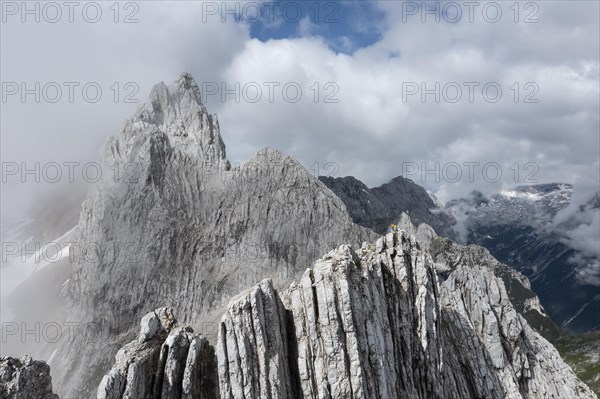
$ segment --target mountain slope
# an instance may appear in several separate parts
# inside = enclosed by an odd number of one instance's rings
[[[590,387],[597,395],[600,394],[600,332],[595,332],[584,334],[577,336],[568,336],[557,340],[554,344],[563,357],[580,379]]]

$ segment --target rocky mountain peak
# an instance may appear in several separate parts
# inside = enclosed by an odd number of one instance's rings
[[[254,162],[267,161],[265,162],[274,161],[288,161],[292,162],[297,163],[293,158],[284,154],[280,151],[268,146],[261,149],[248,160],[248,162]]]
[[[184,73],[172,84],[168,86],[163,82],[156,84],[152,89],[147,102],[140,107],[134,115],[126,124],[121,139],[130,140],[141,135],[146,136],[153,134],[161,133],[169,140],[169,144],[188,155],[199,157],[212,162],[226,161],[225,146],[221,138],[219,122],[216,114],[210,114],[201,101],[201,95],[198,85],[189,73]]]
[[[216,330],[211,326],[219,320],[231,296],[269,276],[277,289],[283,288],[300,275],[318,256],[340,242],[358,244],[377,236],[372,231],[353,224],[342,202],[298,162],[274,149],[266,147],[240,166],[230,168],[216,117],[210,116],[200,101],[196,85],[190,76],[184,75],[169,87],[161,83],[155,86],[149,99],[130,120],[121,134],[107,143],[104,162],[108,171],[111,165],[132,165],[134,174],[128,178],[114,179],[110,176],[93,186],[83,206],[78,229],[78,242],[94,242],[99,248],[126,248],[127,253],[110,251],[97,262],[92,265],[81,256],[73,260],[71,277],[65,289],[72,319],[119,327],[132,336],[137,328],[132,322],[149,309],[170,305],[182,323],[189,323],[210,340],[216,340]],[[55,368],[62,396],[86,397],[91,383],[97,385],[98,371],[121,344],[111,330],[106,340],[108,346],[101,349],[93,342],[72,343],[61,340],[53,364],[69,364],[80,353],[93,353],[87,364],[79,363],[75,369]]]
[[[136,119],[159,126],[180,118],[191,112],[207,113],[206,109],[201,101],[201,97],[199,88],[194,79],[188,74],[182,74],[179,79],[169,86],[162,82],[155,85],[152,89],[147,103],[142,106],[135,115],[133,119]]]

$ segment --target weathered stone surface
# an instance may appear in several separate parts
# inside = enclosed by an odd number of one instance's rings
[[[153,338],[158,333],[170,331],[177,322],[173,313],[172,308],[167,307],[163,307],[147,314],[143,317],[140,323],[140,334],[138,340],[141,343],[145,342]]]
[[[556,324],[549,318],[536,295],[531,289],[529,280],[518,271],[496,260],[486,248],[476,245],[461,245],[447,238],[438,236],[432,228],[425,224],[420,224],[417,228],[413,225],[411,219],[403,212],[396,224],[399,230],[404,230],[407,234],[415,236],[421,248],[427,250],[432,256],[438,276],[444,281],[461,263],[472,264],[479,264],[489,270],[503,282],[509,298],[516,311],[527,320],[530,326],[548,340],[553,340],[564,334]]]
[[[5,399],[58,399],[57,395],[52,392],[52,380],[50,374],[50,368],[45,362],[34,360],[28,356],[22,356],[21,358],[5,357],[0,357],[0,398]]]
[[[221,327],[217,355],[219,362],[219,375],[222,397],[244,397],[269,398],[292,397],[292,391],[289,367],[286,330],[287,323],[285,310],[270,280],[265,280],[256,287],[238,296],[226,312]]]
[[[529,280],[519,272],[495,259],[486,248],[476,245],[461,245],[442,237],[437,237],[427,226],[422,224],[418,229],[417,235],[420,243],[423,243],[423,247],[428,248],[433,258],[436,269],[440,278],[445,279],[461,264],[477,264],[490,271],[503,282],[504,287],[510,301],[517,313],[524,317],[531,327],[547,339],[552,340],[564,334],[556,324],[549,318],[536,295],[531,289]]]
[[[218,386],[215,372],[216,362],[214,351],[206,339],[194,333],[190,326],[178,326],[170,308],[162,308],[143,316],[140,337],[148,330],[148,321],[162,319],[165,323],[160,325],[155,334],[142,341],[133,341],[123,347],[117,354],[115,365],[103,378],[97,392],[97,399],[145,399],[160,398],[167,399],[192,398],[205,399],[218,397]]]

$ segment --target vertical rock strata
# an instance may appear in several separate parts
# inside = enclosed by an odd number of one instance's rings
[[[97,392],[97,398],[108,399],[150,399],[154,398],[213,399],[219,396],[216,375],[216,364],[214,348],[210,346],[205,338],[194,333],[190,326],[178,326],[170,308],[160,308],[142,318],[140,335],[138,339],[124,346],[116,355],[116,363],[103,378]]]
[[[406,398],[559,398],[594,397],[593,393],[577,379],[552,346],[528,326],[509,301],[503,282],[483,265],[460,263],[447,280],[439,284],[430,253],[420,249],[414,238],[403,233],[390,233],[373,245],[364,244],[355,254],[348,246],[343,246],[322,258],[282,295],[282,303],[271,304],[277,294],[270,283],[264,282],[234,300],[223,318],[217,347],[221,392],[224,398],[262,397],[347,398],[401,397]],[[288,330],[280,335],[285,339],[269,341],[267,346],[255,341],[262,331],[280,331],[283,324]],[[262,388],[261,379],[271,375],[267,382],[282,387],[279,391],[251,391],[252,383]],[[264,312],[265,303],[252,298],[270,298],[272,313]],[[277,359],[274,366],[264,359]],[[287,368],[280,361],[288,359]]]

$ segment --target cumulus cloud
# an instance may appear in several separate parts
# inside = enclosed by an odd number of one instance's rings
[[[405,172],[405,163],[416,162],[423,173],[422,161],[432,168],[439,162],[439,176],[418,174],[409,176],[445,201],[475,189],[488,194],[515,184],[558,181],[572,182],[598,163],[598,79],[597,20],[589,14],[597,5],[580,3],[581,7],[553,3],[540,5],[538,24],[516,24],[508,17],[497,25],[478,20],[472,24],[424,23],[414,18],[402,24],[402,3],[382,2],[388,22],[380,40],[351,54],[336,53],[328,40],[313,31],[300,38],[267,41],[249,40],[225,72],[224,80],[234,82],[298,82],[306,92],[301,101],[292,105],[281,100],[269,104],[265,99],[257,104],[226,102],[216,106],[223,118],[224,135],[235,147],[232,153],[242,160],[261,145],[272,144],[308,163],[330,161],[339,163],[341,175],[353,175],[373,186]],[[433,95],[427,95],[423,103],[419,94],[402,99],[407,84],[425,84],[427,89],[433,89],[437,81],[442,86],[450,82],[496,83],[504,91],[499,102],[488,103],[477,90],[473,104],[467,100],[467,89],[463,86],[463,98],[458,103],[436,102]],[[339,90],[334,104],[312,103],[312,92],[306,88],[315,82],[336,84]],[[463,176],[456,184],[445,179],[442,168],[453,161],[461,165]],[[482,167],[490,162],[498,163],[503,174],[498,179],[485,175]],[[472,182],[467,177],[469,162],[479,163]],[[563,23],[561,17],[565,12],[572,23]],[[537,103],[523,103],[527,94]],[[263,59],[273,60],[266,65]]]
[[[254,103],[243,97],[212,95],[205,98],[210,111],[218,113],[230,160],[244,161],[263,146],[271,145],[299,159],[306,166],[328,175],[322,166],[333,161],[338,167],[337,175],[353,175],[373,186],[407,172],[407,164],[420,168],[408,177],[433,192],[444,202],[474,190],[488,194],[525,181],[527,177],[540,182],[589,180],[589,168],[599,168],[599,122],[598,3],[582,1],[537,3],[536,23],[522,23],[529,10],[522,10],[517,24],[507,6],[499,23],[487,22],[478,9],[472,23],[465,17],[459,23],[435,22],[431,15],[424,24],[420,15],[407,15],[404,2],[374,2],[383,18],[354,20],[345,29],[379,32],[378,39],[365,45],[351,40],[343,28],[325,29],[307,18],[294,25],[290,37],[267,40],[252,37],[252,25],[216,18],[203,19],[201,2],[140,3],[137,25],[114,24],[109,18],[98,24],[2,24],[3,81],[99,81],[105,88],[113,82],[136,82],[140,89],[136,97],[143,101],[153,83],[174,80],[184,69],[194,74],[200,85],[216,83],[227,89],[262,87],[262,96]],[[2,104],[3,160],[92,159],[107,136],[118,133],[124,120],[138,105],[103,101],[92,105],[81,101],[70,104]],[[421,97],[421,91],[456,82],[463,92],[456,104],[431,94]],[[503,90],[499,102],[487,102],[480,88],[491,81]],[[461,179],[450,183],[443,168],[453,162],[461,166]],[[484,164],[497,162],[503,174],[496,180],[483,173]],[[291,97],[298,86],[303,92],[298,102],[285,101],[281,92],[286,86]],[[474,101],[470,103],[467,82],[477,82]],[[266,84],[278,83],[271,102]],[[472,182],[466,163],[477,162]],[[266,31],[291,22],[277,19]],[[407,95],[407,88],[419,88],[419,94]],[[423,175],[423,165],[438,171]],[[539,102],[524,103],[526,95]],[[452,96],[452,84],[445,94]]]

